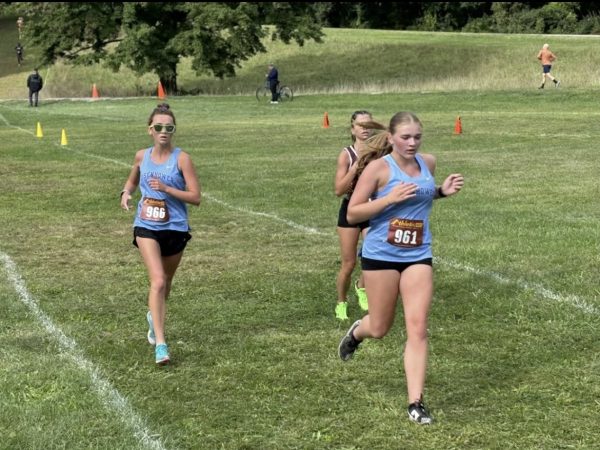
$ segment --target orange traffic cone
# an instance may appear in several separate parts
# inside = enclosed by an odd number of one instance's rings
[[[95,99],[99,98],[100,96],[95,83],[94,85],[93,83],[92,92],[92,98]]]
[[[328,114],[329,113],[325,112],[323,120],[323,128],[329,128],[330,126]]]
[[[163,87],[161,82],[159,80],[158,85],[158,94],[157,94],[159,99],[163,99],[166,98],[166,94]]]
[[[454,134],[462,134],[462,125],[460,116],[458,116],[455,122],[454,130]]]

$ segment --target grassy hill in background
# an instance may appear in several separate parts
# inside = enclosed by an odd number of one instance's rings
[[[293,87],[296,94],[362,92],[366,93],[431,91],[531,89],[539,85],[541,70],[536,55],[543,44],[548,42],[558,58],[552,72],[561,79],[565,88],[596,88],[600,86],[600,56],[594,49],[600,41],[598,36],[557,36],[414,32],[382,30],[325,29],[326,36],[322,44],[311,42],[302,47],[274,42],[267,42],[268,53],[254,56],[245,62],[235,78],[220,80],[207,75],[198,76],[192,71],[190,59],[183,59],[179,67],[179,86],[183,94],[250,95],[263,81],[267,63],[271,60],[278,66],[282,82]],[[44,97],[90,97],[92,83],[97,85],[101,96],[134,96],[155,95],[158,78],[153,73],[139,77],[127,68],[115,73],[101,66],[77,67],[59,63],[41,70],[47,82],[43,93]],[[17,35],[15,19],[0,20],[0,61],[0,98],[20,98],[26,96],[24,84],[27,74],[36,63],[35,49],[27,49],[24,67],[17,67],[14,51]]]
[[[16,25],[16,18],[5,18],[0,17],[0,77],[4,77],[12,75],[28,69],[30,65],[19,67],[17,64],[15,49],[17,42],[19,42],[19,38]],[[27,62],[31,62],[31,57]]]

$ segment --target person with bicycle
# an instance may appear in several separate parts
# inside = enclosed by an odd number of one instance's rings
[[[272,95],[271,104],[278,104],[278,95],[277,88],[279,83],[278,76],[278,71],[276,67],[275,67],[273,63],[268,63],[268,71],[266,75],[265,75]]]

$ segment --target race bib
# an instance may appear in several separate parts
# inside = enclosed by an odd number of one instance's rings
[[[169,215],[166,203],[166,201],[164,200],[149,198],[143,198],[142,206],[140,212],[140,217],[142,220],[160,222],[167,222],[169,219]]]
[[[421,246],[423,241],[423,234],[424,222],[421,220],[415,220],[395,218],[390,221],[389,225],[387,242],[398,247],[409,248]]]

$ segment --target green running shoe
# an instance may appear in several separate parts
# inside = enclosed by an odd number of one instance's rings
[[[364,311],[368,311],[368,300],[365,288],[359,288],[358,285],[358,279],[355,283],[355,291],[358,298],[359,305],[362,310]]]
[[[342,320],[348,320],[347,311],[348,302],[338,302],[335,309],[335,314],[337,319]]]

